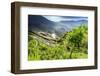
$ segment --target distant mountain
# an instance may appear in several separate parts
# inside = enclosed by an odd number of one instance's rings
[[[58,22],[56,22],[49,20],[46,18],[42,16],[38,15],[29,15],[28,18],[28,26],[29,26],[28,30],[31,31],[41,32],[42,30],[42,32],[55,33],[56,35],[60,35],[65,32],[69,31],[75,27],[80,26],[82,24],[88,24],[88,21],[86,20],[76,20],[78,21],[72,20],[68,21],[66,20]]]
[[[55,23],[49,20],[48,20],[42,16],[34,15],[29,15],[28,19],[29,23],[28,21],[29,29],[29,31],[40,31],[49,32],[53,32],[54,28],[53,30],[53,25],[54,27]]]
[[[88,24],[88,21],[86,20],[80,20],[76,21],[73,20],[69,21],[60,21],[60,23],[69,25],[70,26],[75,26],[75,27],[80,25],[81,24]]]

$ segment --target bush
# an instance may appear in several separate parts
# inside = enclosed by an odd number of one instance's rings
[[[86,25],[82,25],[74,29],[69,32],[67,32],[58,40],[57,40],[55,44],[53,43],[52,45],[54,46],[50,46],[48,45],[44,42],[43,41],[43,40],[37,38],[37,39],[33,37],[30,35],[29,34],[28,47],[28,60],[49,60],[62,59],[66,59],[81,58],[86,58],[87,56],[88,51],[87,53],[88,45],[88,27]],[[81,54],[79,54],[80,52]],[[82,56],[80,55],[82,54]]]

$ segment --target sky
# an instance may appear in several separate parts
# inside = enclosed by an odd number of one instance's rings
[[[84,17],[76,16],[42,16],[51,21],[57,22],[64,21],[75,21],[84,20],[88,20],[88,17]]]

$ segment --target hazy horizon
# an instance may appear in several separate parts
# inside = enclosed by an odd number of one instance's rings
[[[55,33],[59,35],[60,34],[64,32],[70,31],[74,28],[80,26],[82,25],[80,24],[84,24],[88,25],[88,17],[76,16],[60,16],[46,15],[28,15],[28,23],[29,31],[40,31],[44,32]]]

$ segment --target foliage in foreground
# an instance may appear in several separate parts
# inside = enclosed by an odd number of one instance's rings
[[[69,32],[67,32],[58,40],[57,40],[55,44],[49,44],[53,46],[50,46],[46,44],[46,43],[39,39],[36,39],[32,37],[29,35],[28,46],[28,60],[49,60],[64,59],[68,59],[87,58],[88,52],[87,53],[88,47],[88,29],[86,25],[81,25],[83,26],[80,26],[76,28]]]

